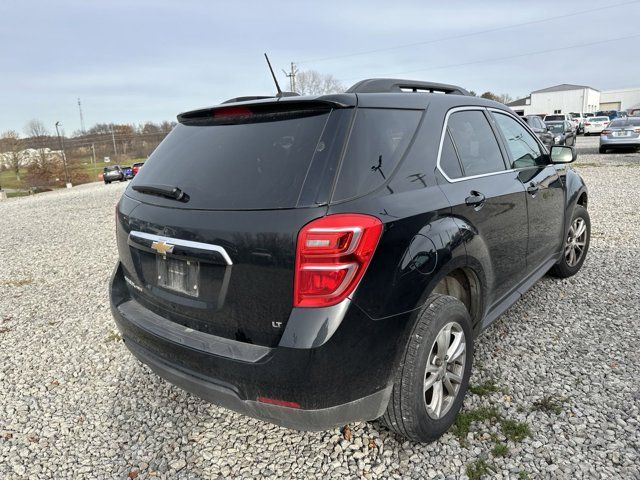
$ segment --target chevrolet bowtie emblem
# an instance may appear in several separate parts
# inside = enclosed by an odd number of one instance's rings
[[[162,241],[154,241],[151,246],[152,249],[156,250],[157,253],[162,255],[166,255],[168,253],[172,253],[174,248],[174,245],[168,244],[166,242]]]

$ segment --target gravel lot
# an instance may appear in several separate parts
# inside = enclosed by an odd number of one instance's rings
[[[460,478],[473,471],[501,478],[640,478],[640,295],[639,198],[640,153],[598,155],[596,138],[579,138],[579,169],[589,185],[593,229],[591,251],[582,272],[565,282],[546,277],[479,338],[472,384],[480,387],[466,397],[464,418],[478,417],[467,432],[462,428],[427,446],[402,441],[376,422],[350,424],[351,436],[337,430],[305,434],[254,420],[208,404],[164,382],[134,359],[119,340],[108,308],[107,281],[116,260],[114,233],[114,206],[125,186],[95,184],[0,203],[0,478],[170,478],[264,477],[283,478],[367,477]]]

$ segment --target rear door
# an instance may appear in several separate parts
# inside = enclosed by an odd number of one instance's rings
[[[438,168],[446,180],[440,185],[452,206],[453,213],[474,236],[467,242],[467,254],[482,263],[487,286],[487,301],[488,307],[509,292],[523,277],[526,267],[526,250],[528,229],[525,192],[516,172],[507,171],[500,146],[484,108],[476,107],[460,107],[448,112],[442,139]]]
[[[527,269],[532,272],[551,258],[557,256],[563,242],[565,192],[561,181],[554,165],[549,163],[549,157],[536,139],[515,117],[500,110],[492,110],[491,114],[494,119],[506,145],[509,155],[510,168],[516,171],[518,178],[526,189],[526,197],[529,222],[529,237],[527,247]]]
[[[118,247],[130,293],[143,306],[168,319],[197,330],[245,342],[269,346],[277,345],[292,310],[296,235],[305,224],[326,214],[329,195],[353,110],[312,103],[283,102],[277,105],[241,107],[234,106],[186,115],[156,150],[131,182],[119,206]]]

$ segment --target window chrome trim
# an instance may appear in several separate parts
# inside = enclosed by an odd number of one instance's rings
[[[234,265],[226,250],[222,246],[211,244],[163,236],[137,231],[131,231],[129,236],[156,242],[164,242],[173,245],[215,252],[220,254],[228,265]]]
[[[448,111],[445,117],[441,135],[437,158],[437,168],[444,177],[449,183],[454,183],[466,180],[497,175],[517,171],[514,169],[507,169],[483,174],[468,176],[452,179],[445,173],[441,166],[441,156],[445,137],[447,130],[449,118],[451,114],[461,111],[479,111],[484,112],[488,110],[486,107],[480,106],[463,106],[461,107],[456,107]],[[496,138],[496,142],[500,148],[500,141]],[[500,149],[501,155],[502,157],[502,149]],[[502,160],[504,164],[504,159],[502,159]],[[502,110],[496,109],[498,111]]]

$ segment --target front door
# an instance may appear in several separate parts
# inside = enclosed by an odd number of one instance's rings
[[[527,270],[533,271],[550,259],[558,256],[563,243],[565,202],[565,195],[562,183],[554,166],[550,163],[550,159],[533,134],[528,131],[525,126],[514,117],[502,111],[494,110],[492,115],[507,147],[512,169],[516,171],[519,179],[526,190],[527,207],[529,222],[529,237],[527,249]]]

